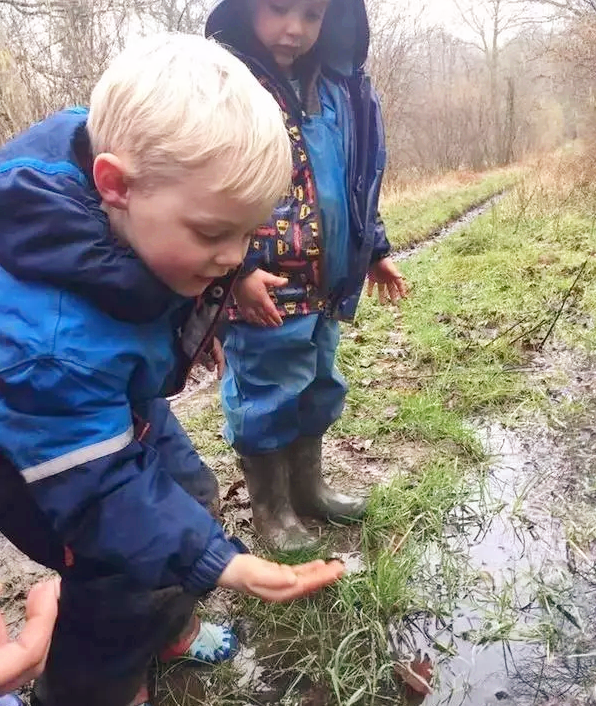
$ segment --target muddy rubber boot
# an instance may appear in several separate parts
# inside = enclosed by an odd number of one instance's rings
[[[254,527],[270,548],[281,551],[295,551],[314,547],[318,540],[308,532],[294,511],[289,494],[289,480],[290,466],[286,448],[262,455],[241,457],[240,463],[245,477],[252,507]]]
[[[322,472],[322,437],[299,437],[289,448],[289,456],[291,463],[290,483],[293,508],[300,517],[310,517],[344,523],[361,519],[366,511],[367,499],[360,496],[351,496],[335,491],[325,482]]]

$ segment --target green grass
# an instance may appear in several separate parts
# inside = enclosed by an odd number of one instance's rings
[[[395,704],[401,697],[387,646],[387,627],[420,612],[447,620],[464,594],[483,611],[484,622],[470,638],[480,644],[509,638],[520,626],[514,586],[488,587],[479,572],[469,566],[464,547],[456,550],[444,543],[445,526],[458,526],[465,546],[466,521],[475,527],[499,508],[485,507],[482,513],[484,454],[468,420],[480,417],[491,419],[550,408],[544,387],[554,380],[545,372],[532,370],[533,356],[559,316],[545,346],[570,346],[590,354],[595,351],[596,262],[588,257],[596,248],[592,193],[577,190],[563,196],[535,177],[521,180],[509,196],[475,223],[403,264],[412,295],[398,310],[381,307],[375,299],[363,299],[355,326],[345,326],[338,361],[351,386],[344,415],[330,432],[338,440],[363,440],[396,471],[392,482],[374,490],[368,515],[358,530],[333,529],[329,532],[323,556],[347,540],[362,556],[363,568],[317,596],[285,606],[270,605],[242,596],[233,602],[233,615],[251,623],[249,644],[256,646],[259,663],[279,690],[274,703],[297,704],[308,693],[316,704]],[[501,172],[455,192],[430,195],[422,199],[385,206],[385,216],[394,245],[419,239],[479,200],[511,185],[520,173]],[[226,449],[219,433],[222,418],[215,402],[188,423],[192,437],[211,462],[219,463]],[[201,703],[244,704],[246,699],[227,666],[210,673],[210,687]],[[404,443],[420,444],[426,452],[414,471],[401,469],[400,456]],[[530,637],[553,641],[552,623],[545,619]],[[162,703],[191,705],[188,694]],[[578,282],[575,278],[588,259]]]
[[[419,441],[435,445],[443,442],[461,449],[474,458],[479,452],[473,437],[461,416],[453,413],[445,404],[442,392],[418,376],[410,364],[405,365],[401,359],[394,356],[408,353],[390,340],[402,326],[394,310],[380,306],[374,299],[362,300],[355,335],[345,335],[339,348],[338,365],[351,383],[345,413],[330,433],[339,436],[355,436],[379,442],[387,439]]]
[[[224,422],[223,414],[219,401],[219,397],[216,396],[197,414],[184,421],[185,428],[191,439],[196,446],[201,449],[202,454],[210,458],[216,458],[230,450],[222,435],[222,430]]]
[[[417,192],[392,193],[386,197],[382,210],[389,238],[393,246],[399,249],[423,240],[449,222],[457,218],[474,206],[483,202],[495,194],[512,187],[519,178],[519,169],[509,169],[485,174],[472,175],[470,183],[463,184],[455,180],[424,188]]]
[[[412,297],[403,305],[403,330],[413,365],[428,375],[426,387],[441,394],[452,410],[470,416],[521,403],[540,403],[541,392],[519,371],[531,363],[533,353],[544,346],[565,345],[594,352],[596,340],[593,318],[596,302],[593,284],[596,273],[596,263],[590,255],[596,247],[596,231],[591,213],[571,213],[556,219],[547,211],[528,214],[520,221],[517,194],[513,193],[489,213],[461,232],[439,245],[432,246],[413,262],[406,263],[403,268],[413,287]]]
[[[360,549],[363,563],[361,571],[346,576],[340,583],[317,596],[284,606],[263,604],[253,599],[240,600],[239,611],[242,615],[252,617],[259,625],[253,637],[255,643],[265,646],[263,658],[271,670],[281,678],[289,672],[297,677],[303,668],[310,682],[325,685],[329,703],[394,703],[400,689],[393,672],[393,659],[387,650],[387,625],[398,622],[410,614],[429,609],[428,599],[418,588],[416,577],[425,547],[440,539],[447,512],[466,503],[471,491],[455,458],[429,461],[415,479],[405,475],[395,478],[390,485],[375,490],[371,499],[369,512],[361,527]],[[295,699],[303,688],[294,690]]]

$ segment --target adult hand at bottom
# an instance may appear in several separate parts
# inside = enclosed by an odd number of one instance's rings
[[[49,650],[54,624],[57,616],[60,587],[59,578],[48,582],[37,584],[30,591],[26,606],[26,622],[22,631],[14,641],[9,640],[4,623],[0,616],[0,694],[6,693],[40,675],[43,670]]]

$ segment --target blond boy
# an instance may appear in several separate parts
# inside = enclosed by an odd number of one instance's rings
[[[35,693],[43,706],[125,706],[147,703],[145,680],[149,659],[167,648],[168,657],[187,655],[218,661],[231,646],[231,636],[205,632],[193,617],[196,598],[218,585],[251,593],[269,600],[287,600],[336,580],[342,567],[319,562],[303,567],[280,567],[247,554],[225,535],[206,507],[215,505],[215,483],[164,400],[180,387],[197,355],[211,352],[213,316],[222,308],[233,274],[244,258],[251,230],[266,217],[288,184],[292,162],[279,107],[239,61],[212,42],[182,35],[162,35],[137,42],[110,65],[93,92],[90,110],[65,110],[34,126],[0,150],[0,452],[19,470],[65,552],[59,612],[47,666]]]

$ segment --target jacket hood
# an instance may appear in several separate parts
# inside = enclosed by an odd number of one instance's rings
[[[82,109],[72,109],[58,113],[33,127],[0,149],[0,266],[20,280],[47,284],[79,294],[114,318],[135,323],[144,323],[157,318],[182,299],[158,279],[131,250],[118,244],[111,230],[107,216],[101,208],[100,198],[93,185],[91,152],[86,128],[87,112]]]
[[[331,0],[325,16],[320,35],[314,49],[321,65],[346,75],[350,75],[363,66],[367,58],[369,45],[369,26],[364,0]],[[244,52],[253,44],[257,41],[252,32],[249,15],[248,0],[219,0],[208,17],[205,31],[206,37],[212,37],[238,51]]]

